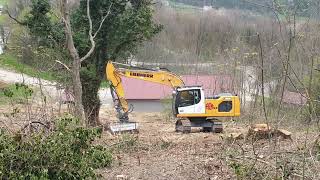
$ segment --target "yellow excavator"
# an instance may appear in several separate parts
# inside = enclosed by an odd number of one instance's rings
[[[120,122],[116,124],[110,125],[110,130],[114,133],[124,131],[134,131],[138,130],[138,123],[129,121],[128,115],[133,109],[132,105],[129,105],[126,99],[121,77],[132,78],[165,85],[173,88],[172,110],[174,115],[177,119],[175,128],[177,132],[191,132],[191,127],[200,127],[207,132],[222,132],[223,129],[222,122],[215,118],[222,117],[233,117],[240,116],[240,102],[239,97],[228,93],[217,95],[210,97],[205,97],[204,91],[201,86],[186,86],[181,78],[177,75],[167,70],[158,68],[152,69],[137,67],[115,62],[109,61],[106,67],[106,77],[110,84],[110,88],[118,118],[119,118]]]

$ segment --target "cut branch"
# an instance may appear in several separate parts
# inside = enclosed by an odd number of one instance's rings
[[[71,72],[71,69],[65,64],[58,60],[55,60],[55,61],[63,66],[70,72]]]

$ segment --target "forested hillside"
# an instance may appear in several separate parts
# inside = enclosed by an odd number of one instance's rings
[[[171,2],[176,3],[182,3],[194,6],[200,7],[207,6],[211,6],[215,8],[219,8],[236,9],[250,10],[256,12],[267,14],[271,14],[274,10],[285,7],[289,8],[292,7],[297,7],[297,12],[295,13],[299,16],[304,16],[308,17],[310,16],[318,18],[320,17],[319,15],[320,9],[318,8],[320,2],[317,0],[272,0],[274,1],[266,0],[171,0]]]

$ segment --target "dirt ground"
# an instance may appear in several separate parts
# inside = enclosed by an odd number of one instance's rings
[[[238,123],[229,121],[224,123],[224,132],[219,134],[201,132],[198,128],[188,134],[177,133],[174,128],[175,120],[167,120],[161,113],[133,113],[130,119],[138,122],[140,126],[140,130],[138,134],[126,135],[115,135],[105,132],[101,143],[114,150],[114,160],[112,167],[102,170],[103,179],[179,179],[183,180],[194,179],[247,179],[273,179],[276,177],[294,179],[301,179],[304,172],[306,179],[313,179],[320,176],[317,170],[320,166],[319,161],[316,159],[317,155],[313,152],[315,143],[319,137],[317,132],[310,132],[306,137],[304,130],[300,128],[300,131],[295,130],[291,139],[283,139],[279,137],[271,140],[264,139],[250,142],[246,140],[237,140],[230,144],[226,139],[226,135],[233,133],[241,133],[245,135],[248,131],[248,127],[242,123]],[[109,120],[116,121],[114,111],[110,109],[101,112],[101,120],[105,121]],[[305,155],[306,149],[309,156]],[[306,167],[304,171],[302,167]]]
[[[106,169],[102,172],[104,179],[116,179],[120,177],[124,177],[128,179],[216,179],[235,179],[235,177],[230,169],[223,162],[220,155],[223,150],[221,145],[222,141],[221,134],[207,133],[200,132],[198,128],[189,134],[184,134],[175,132],[174,125],[174,121],[164,120],[162,114],[146,113],[132,114],[131,119],[139,123],[140,127],[139,133],[130,136],[134,138],[136,143],[133,147],[129,147],[127,151],[119,151],[115,156],[115,161],[111,168]],[[107,145],[120,143],[123,139],[123,135],[114,136],[106,132],[104,141]],[[232,124],[228,123],[227,127],[224,128],[226,132],[231,131],[235,132],[243,131],[243,128],[234,128]],[[112,111],[102,113],[101,119],[110,119],[115,120]]]
[[[112,135],[108,131],[104,131],[103,136],[96,143],[103,145],[112,151],[114,160],[110,167],[97,171],[102,175],[102,179],[127,179],[172,179],[176,180],[201,179],[221,180],[228,179],[262,179],[274,179],[274,177],[293,177],[290,179],[301,179],[304,171],[306,179],[320,179],[320,173],[318,170],[320,167],[320,146],[316,146],[320,137],[318,131],[310,131],[306,137],[303,125],[298,129],[288,129],[293,132],[293,140],[274,139],[272,141],[265,139],[252,142],[243,140],[235,141],[231,143],[226,140],[226,135],[233,133],[247,133],[248,127],[244,123],[230,121],[224,122],[224,132],[219,134],[201,132],[200,129],[194,129],[192,133],[184,134],[175,132],[175,121],[160,113],[131,113],[129,120],[139,122],[139,133],[133,134],[124,134]],[[101,106],[100,120],[102,124],[117,122],[116,116],[114,111],[111,107]],[[2,114],[10,109],[8,106],[0,106],[0,122],[6,122],[7,126],[16,129],[26,122],[10,121]],[[20,112],[21,116],[17,119],[23,119],[25,112]],[[56,108],[49,111],[56,112]],[[41,112],[35,111],[35,115]]]

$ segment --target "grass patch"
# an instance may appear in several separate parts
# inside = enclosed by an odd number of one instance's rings
[[[179,8],[183,10],[202,10],[202,8],[195,6],[189,5],[184,3],[173,1],[168,1],[170,6],[174,8]]]
[[[1,67],[5,67],[7,69],[13,70],[19,72],[19,73],[23,73],[32,77],[39,77],[39,78],[51,81],[57,80],[57,78],[53,73],[45,71],[39,71],[30,66],[24,64],[18,61],[17,57],[14,56],[8,53],[6,53],[1,55],[0,56],[0,63]]]
[[[32,95],[33,91],[32,89],[27,86],[24,86],[20,84],[11,84],[11,85],[1,82],[0,83],[0,104],[9,104],[9,102],[23,103],[25,99],[26,99]]]
[[[0,0],[0,5],[4,5],[8,3],[9,0]]]
[[[103,80],[100,85],[100,88],[106,88],[110,87],[109,81],[108,83],[106,80]]]
[[[5,13],[3,12],[3,8],[7,3],[8,5],[8,0],[0,0],[0,6],[2,6],[2,9],[0,9],[2,12],[0,16],[0,24],[2,24],[6,23],[7,17]]]
[[[19,61],[17,57],[9,53],[5,53],[1,55],[0,56],[0,67],[4,67],[6,69],[12,70],[17,72],[19,73],[23,73],[32,77],[38,77],[45,80],[54,81],[58,81],[59,79],[59,75],[52,72],[44,71],[39,71],[36,69],[32,67],[27,65],[20,62]],[[100,88],[106,88],[110,87],[110,83],[105,80],[103,80],[100,86]]]
[[[2,15],[4,14],[0,15],[0,24],[4,24],[7,20],[7,19],[6,15]]]

